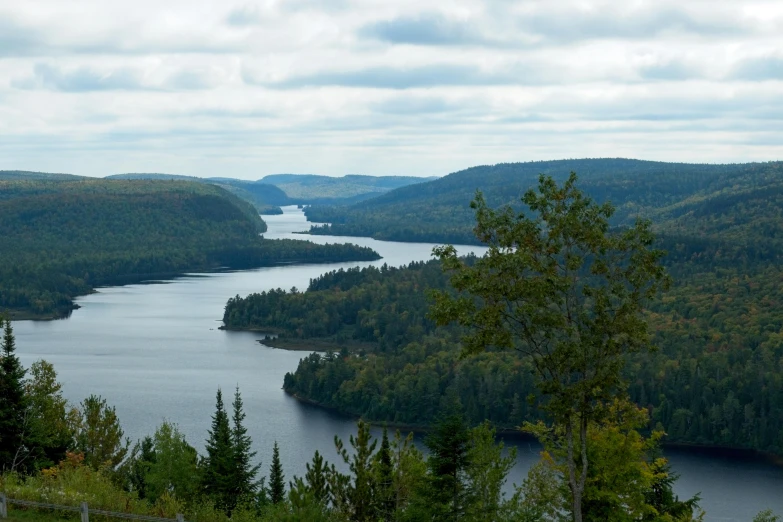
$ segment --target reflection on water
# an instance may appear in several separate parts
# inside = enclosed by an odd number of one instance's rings
[[[301,211],[289,206],[283,215],[264,217],[270,228],[264,237],[308,239],[318,243],[351,242],[373,248],[383,256],[381,261],[271,267],[239,272],[191,275],[163,284],[141,284],[105,288],[77,300],[81,307],[66,320],[43,322],[22,321],[14,323],[20,357],[26,366],[38,359],[44,358],[55,364],[68,399],[76,403],[91,393],[100,394],[115,406],[128,436],[135,439],[151,433],[164,418],[177,423],[194,446],[202,450],[213,411],[216,388],[221,387],[226,395],[240,386],[247,413],[247,424],[265,471],[270,463],[273,441],[278,441],[287,478],[304,474],[305,465],[316,449],[336,463],[332,440],[335,434],[346,440],[355,427],[351,420],[298,402],[285,394],[281,388],[284,373],[294,370],[303,353],[272,349],[259,344],[260,333],[218,331],[225,301],[230,297],[275,288],[306,288],[312,278],[332,269],[387,264],[396,266],[430,258],[433,245],[387,242],[364,238],[292,235],[308,228]],[[755,513],[769,506],[783,515],[783,470],[764,461],[707,454],[680,449],[667,451],[677,471],[682,475],[677,487],[680,493],[688,496],[700,491],[710,520],[750,520]],[[534,441],[512,438],[508,441],[519,449],[519,461],[510,480],[520,484],[526,470],[537,458],[538,447]],[[463,247],[460,252],[482,253],[481,247]]]

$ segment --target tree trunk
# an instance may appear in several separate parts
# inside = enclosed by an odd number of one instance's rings
[[[572,512],[573,522],[582,522],[582,505],[581,507],[582,492],[585,482],[577,480],[577,475],[576,464],[574,458],[574,441],[573,418],[569,418],[566,429],[567,451],[567,458],[569,487],[572,494]]]

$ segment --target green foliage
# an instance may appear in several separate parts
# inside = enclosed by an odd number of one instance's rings
[[[269,497],[272,504],[280,504],[285,499],[285,481],[284,474],[279,454],[279,448],[276,440],[273,447],[273,453],[272,462],[270,466],[269,485]]]
[[[198,455],[195,449],[187,443],[184,436],[179,430],[177,426],[168,422],[163,422],[157,429],[152,439],[152,455],[142,453],[142,457],[149,458],[147,467],[144,473],[144,482],[146,486],[144,496],[153,502],[167,495],[171,495],[184,502],[191,503],[198,497],[200,482],[200,471],[198,465]]]
[[[243,423],[245,418],[241,396],[237,386],[232,406],[233,410],[231,437],[231,444],[233,452],[233,475],[231,479],[233,486],[232,495],[242,501],[246,501],[253,497],[257,488],[256,477],[261,465],[253,465],[252,461],[257,453],[251,450],[252,442]]]
[[[111,470],[117,468],[127,455],[130,443],[128,439],[123,439],[124,433],[122,429],[114,407],[108,405],[106,400],[97,395],[91,395],[82,401],[75,426],[75,449],[83,455],[85,464],[96,470],[103,468]]]
[[[632,224],[637,216],[648,217],[665,228],[676,229],[680,235],[686,230],[691,237],[704,237],[702,223],[718,213],[722,214],[721,227],[732,228],[731,219],[742,206],[742,212],[752,209],[746,203],[747,199],[761,200],[764,193],[770,202],[758,207],[765,232],[750,230],[755,237],[774,237],[768,232],[781,228],[775,221],[777,210],[770,212],[780,200],[782,163],[778,162],[722,165],[671,163],[605,158],[530,162],[477,166],[426,183],[400,188],[370,200],[343,207],[313,206],[305,210],[309,220],[332,225],[311,229],[312,233],[372,237],[386,240],[470,244],[479,244],[472,231],[475,224],[474,215],[468,204],[478,189],[482,191],[490,207],[509,205],[521,210],[519,197],[535,185],[541,173],[563,182],[572,170],[580,173],[584,192],[598,201],[610,201],[618,208],[612,224]],[[757,247],[769,249],[768,244]]]
[[[46,317],[67,315],[73,308],[72,298],[99,285],[120,284],[176,275],[186,271],[257,267],[306,260],[311,262],[378,259],[372,250],[351,245],[316,245],[310,242],[261,240],[258,235],[267,228],[252,206],[215,185],[180,181],[92,180],[79,181],[0,181],[0,303],[0,309],[8,309],[17,316]]]
[[[52,466],[65,458],[65,453],[71,446],[75,435],[74,428],[79,411],[69,406],[61,391],[62,386],[57,380],[57,375],[53,365],[43,360],[31,364],[29,376],[25,383],[25,394],[27,398],[27,411],[25,417],[25,431],[27,432],[25,444],[26,453],[22,467],[27,470],[38,470]]]
[[[233,481],[235,473],[235,456],[229,419],[222,400],[222,391],[218,389],[216,397],[216,410],[212,418],[212,424],[206,444],[206,453],[202,482],[202,487],[206,495],[212,499],[216,508],[229,513],[236,507],[236,499],[233,495],[234,485]]]
[[[781,517],[773,513],[772,510],[768,509],[758,513],[754,518],[752,522],[779,522],[781,519]]]
[[[28,398],[25,393],[24,380],[26,372],[15,353],[15,339],[10,321],[0,314],[0,326],[3,330],[3,334],[0,355],[0,470],[8,470],[15,471],[24,465],[24,461],[27,457],[26,438],[27,433],[26,426],[29,422],[28,409]]]

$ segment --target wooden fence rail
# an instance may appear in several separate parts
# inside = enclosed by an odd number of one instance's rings
[[[8,506],[9,504],[40,509],[46,509],[77,512],[81,514],[81,522],[89,522],[89,514],[100,515],[115,518],[148,522],[185,522],[183,514],[177,514],[175,519],[157,517],[145,515],[140,515],[89,508],[87,502],[82,502],[80,506],[73,506],[53,504],[22,500],[8,498],[4,493],[0,493],[0,519],[4,519],[8,517]]]

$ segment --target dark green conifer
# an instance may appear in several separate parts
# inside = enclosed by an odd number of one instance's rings
[[[376,505],[378,516],[378,520],[385,522],[391,522],[394,518],[395,507],[394,480],[394,468],[392,462],[391,452],[387,429],[384,427],[382,440],[380,448],[376,456],[375,466],[376,472]]]
[[[256,478],[260,465],[253,466],[251,462],[256,453],[251,450],[252,441],[243,424],[245,416],[241,397],[237,386],[233,403],[233,424],[231,435],[233,454],[233,476],[231,480],[233,484],[233,495],[238,500],[251,498],[256,492],[257,488]]]
[[[269,495],[270,499],[273,504],[278,504],[284,501],[285,497],[285,486],[283,470],[280,460],[279,453],[279,448],[277,443],[275,440],[273,452],[272,462],[270,468]]]
[[[235,454],[232,442],[232,436],[228,416],[224,407],[221,390],[218,389],[216,399],[216,410],[213,416],[209,437],[206,442],[206,456],[204,467],[203,482],[202,486],[206,494],[211,497],[216,507],[228,513],[232,511],[236,505],[233,480],[236,467],[234,463]]]
[[[25,424],[26,399],[24,389],[24,380],[26,372],[15,353],[15,340],[10,320],[0,316],[0,324],[3,328],[2,351],[0,355],[0,470],[16,470],[20,464],[20,459],[26,456],[23,437]]]
[[[466,471],[469,464],[468,456],[470,433],[461,416],[453,414],[439,420],[432,431],[425,439],[425,443],[430,452],[427,462],[428,472],[423,492],[423,496],[432,514],[433,520],[452,521],[458,520],[464,515],[469,494],[466,482]]]

